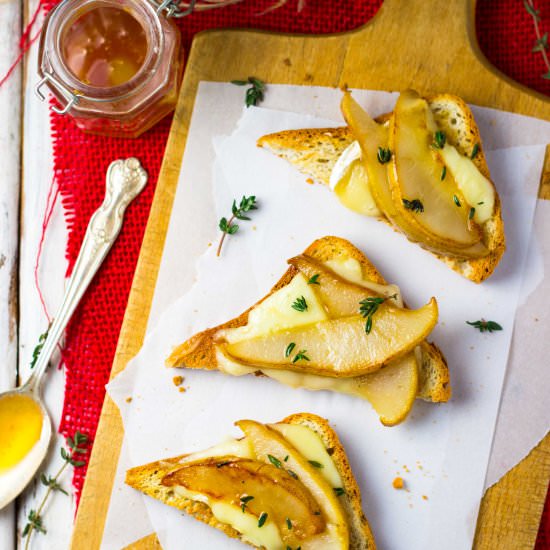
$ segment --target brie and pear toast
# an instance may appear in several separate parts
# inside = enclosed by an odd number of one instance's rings
[[[217,529],[254,547],[269,550],[301,549],[306,550],[375,550],[375,542],[362,509],[360,491],[340,441],[325,419],[309,413],[297,413],[274,424],[264,424],[251,420],[242,420],[235,423],[245,434],[241,439],[232,439],[204,451],[162,460],[130,469],[126,475],[126,483],[148,495],[176,508]]]
[[[382,218],[412,241],[433,253],[451,268],[472,281],[479,283],[491,275],[505,251],[505,238],[499,197],[490,176],[477,127],[470,109],[460,98],[447,93],[424,99],[411,89],[400,94],[393,112],[373,120],[346,91],[340,106],[348,127],[283,131],[261,137],[258,144],[290,162],[316,180],[328,184],[345,206],[364,215]]]
[[[450,397],[449,375],[445,359],[436,346],[425,340],[437,322],[438,312],[435,298],[418,310],[406,309],[397,285],[388,285],[365,255],[346,240],[336,237],[325,237],[315,241],[300,255],[289,260],[290,266],[268,295],[238,317],[223,324],[199,333],[175,348],[166,361],[167,366],[218,370],[231,375],[262,374],[292,387],[341,392],[369,400],[384,425],[394,425],[406,419],[416,397],[435,402],[447,401]]]

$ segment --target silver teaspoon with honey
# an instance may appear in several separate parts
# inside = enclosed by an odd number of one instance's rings
[[[18,496],[35,475],[46,456],[52,435],[51,419],[42,399],[41,384],[49,362],[59,340],[78,304],[121,230],[125,210],[129,203],[141,192],[147,181],[147,175],[136,158],[112,161],[108,169],[106,177],[106,194],[103,203],[91,218],[61,305],[50,328],[31,376],[21,387],[0,394],[0,510]]]

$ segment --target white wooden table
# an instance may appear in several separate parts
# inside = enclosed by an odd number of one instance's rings
[[[29,375],[29,361],[38,338],[47,326],[34,281],[34,269],[47,195],[53,176],[48,107],[36,98],[33,89],[37,81],[37,44],[34,44],[25,61],[0,90],[0,163],[1,169],[0,192],[0,305],[0,391],[11,388]],[[59,204],[52,217],[44,246],[39,274],[41,286],[50,315],[54,314],[60,302],[64,288],[66,228],[62,210]],[[38,4],[38,0],[0,0],[0,75],[4,75],[19,52],[18,45],[22,30]],[[47,506],[43,514],[47,534],[34,534],[30,545],[32,549],[62,550],[68,548],[75,510],[74,497],[56,493]],[[46,488],[39,483],[33,483],[15,503],[0,512],[0,550],[12,550],[24,547],[26,541],[21,535],[29,510],[38,506]],[[60,421],[64,391],[64,373],[55,366],[47,375],[44,396],[56,432]],[[43,470],[52,475],[63,463],[58,450],[64,442],[62,437],[56,436]],[[70,493],[72,472],[67,471],[61,482]]]

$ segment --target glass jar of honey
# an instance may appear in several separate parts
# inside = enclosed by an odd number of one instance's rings
[[[55,112],[72,116],[79,128],[86,132],[121,137],[136,137],[154,125],[175,108],[183,64],[180,49],[181,38],[176,25],[163,12],[168,2],[158,6],[147,0],[63,0],[47,17],[41,36],[39,54],[39,72],[41,79],[36,89],[41,99],[46,99],[42,90],[45,85],[53,94],[59,105],[52,107]]]

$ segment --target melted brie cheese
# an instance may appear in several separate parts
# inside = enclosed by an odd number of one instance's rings
[[[234,505],[230,503],[209,498],[208,496],[188,489],[179,485],[174,486],[174,492],[182,497],[207,504],[210,508],[215,518],[219,521],[229,525],[241,533],[243,539],[258,547],[264,547],[269,550],[284,550],[285,547],[278,530],[275,524],[268,518],[262,527],[258,527],[258,519],[255,515],[242,511],[241,507]]]
[[[338,158],[331,172],[329,185],[344,206],[360,214],[370,216],[381,216],[381,213],[376,204],[372,195],[368,181],[368,176],[361,159],[361,150],[358,142],[354,141],[346,148]]]
[[[483,223],[489,219],[493,214],[495,199],[495,191],[493,186],[489,180],[483,176],[473,161],[469,158],[460,154],[453,146],[446,144],[443,149],[439,151],[444,162],[451,173],[468,204],[476,210],[473,218],[476,223]]]
[[[314,432],[305,426],[301,425],[279,423],[281,424],[271,424],[270,427],[280,432],[298,451],[302,456],[311,461],[315,461],[323,466],[318,470],[332,488],[342,487],[342,480],[320,437]]]
[[[220,331],[219,336],[231,344],[257,336],[262,336],[298,326],[310,324],[328,319],[328,317],[324,308],[304,276],[300,273],[295,276],[290,283],[274,293],[259,304],[249,313],[247,326]],[[291,306],[300,296],[306,300],[307,306],[306,311],[298,311]]]

